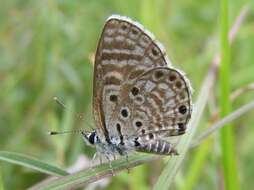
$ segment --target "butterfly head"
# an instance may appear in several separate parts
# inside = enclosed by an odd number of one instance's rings
[[[83,130],[74,130],[70,131],[52,131],[48,133],[51,135],[57,135],[69,133],[80,133],[82,136],[86,144],[92,146],[97,144],[101,142],[98,136],[96,131],[94,130],[91,132],[87,132]]]
[[[100,143],[100,140],[98,136],[96,131],[95,130],[93,131],[88,133],[84,131],[81,132],[81,133],[86,144],[90,145],[92,146],[97,144]]]

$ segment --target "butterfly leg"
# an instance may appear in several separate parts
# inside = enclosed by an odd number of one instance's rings
[[[126,168],[128,173],[130,173],[129,162],[129,158],[127,152],[125,156],[127,164]]]
[[[116,160],[116,156],[113,152],[113,159]]]
[[[110,158],[108,154],[105,154],[105,156],[108,161],[109,165],[112,175],[113,176],[115,176],[112,165]]]
[[[102,156],[99,156],[100,164],[101,166],[102,162]]]
[[[99,179],[99,177],[95,169],[95,162],[97,155],[98,157],[97,153],[98,152],[94,153],[94,154],[91,161],[92,163],[91,170],[94,170],[92,171],[96,174],[96,178]],[[101,159],[101,155],[100,157],[100,161],[103,161]]]

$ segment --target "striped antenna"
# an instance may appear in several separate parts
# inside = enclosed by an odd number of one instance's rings
[[[82,133],[82,130],[75,130],[71,131],[64,131],[60,132],[54,131],[49,132],[49,135],[55,135],[69,133]],[[65,104],[56,96],[54,96],[53,99],[58,105],[64,109],[66,109],[67,108]],[[85,120],[84,115],[84,114],[79,113],[75,115],[77,116],[76,117],[80,120]],[[90,125],[88,125],[90,129],[91,128],[93,130],[94,130],[92,126]]]
[[[77,133],[75,134],[80,133],[82,133],[84,131],[80,129],[76,129],[78,130],[63,131],[51,131],[47,133],[50,135],[60,135],[70,133]]]

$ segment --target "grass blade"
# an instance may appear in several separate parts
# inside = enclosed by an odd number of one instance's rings
[[[191,190],[196,188],[197,181],[199,180],[200,175],[202,175],[202,171],[206,164],[209,153],[210,149],[211,151],[212,139],[210,139],[201,144],[200,145],[196,153],[194,158],[193,158],[186,174],[184,177],[184,184],[183,182],[181,188],[178,189],[182,190]]]
[[[3,178],[2,173],[2,168],[0,164],[0,190],[4,190],[4,184],[3,179],[2,176]]]
[[[69,174],[65,171],[57,167],[51,165],[47,163],[43,162],[39,160],[25,155],[13,152],[1,151],[0,152],[0,160],[6,161],[7,162],[12,163],[30,168],[47,174],[59,176],[64,176]]]
[[[47,183],[44,183],[40,185],[36,185],[33,187],[29,190],[38,189],[44,190],[49,189],[70,189],[82,187],[89,183],[100,180],[101,179],[107,177],[112,176],[112,172],[110,168],[108,163],[104,163],[93,168],[87,169],[80,172],[56,179],[52,180]],[[114,171],[114,175],[121,171],[126,169],[127,167],[130,168],[134,167],[143,163],[146,162],[157,159],[161,158],[160,156],[156,156],[144,154],[134,154],[129,157],[129,163],[127,163],[125,158],[122,158],[112,162],[112,167]]]
[[[228,18],[228,0],[221,0],[221,29],[220,33],[221,47],[221,65],[219,71],[220,94],[219,99],[221,111],[220,109],[221,118],[230,113],[231,108],[230,97],[230,90],[231,86],[230,81],[230,51],[228,33],[229,35]],[[220,137],[221,145],[221,155],[223,168],[224,180],[224,184],[226,189],[236,190],[239,189],[239,182],[236,164],[235,144],[233,128],[228,125],[221,130],[221,139]]]

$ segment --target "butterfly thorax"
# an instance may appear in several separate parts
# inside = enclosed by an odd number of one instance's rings
[[[103,155],[117,155],[115,154],[123,155],[127,155],[127,153],[131,150],[133,146],[129,146],[122,143],[120,139],[116,137],[111,138],[110,143],[106,141],[106,139],[102,136],[101,138],[98,132],[96,131],[95,130],[89,133],[82,132],[83,138],[86,144],[91,146],[95,146],[97,151],[98,152]]]

